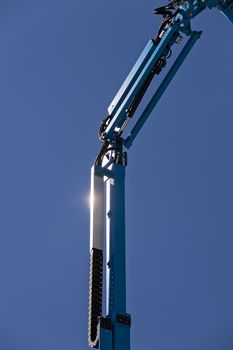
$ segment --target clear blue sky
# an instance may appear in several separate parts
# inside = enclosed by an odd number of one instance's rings
[[[87,350],[87,319],[89,244],[89,217],[88,200],[90,168],[100,146],[97,136],[98,127],[112,98],[147,42],[154,34],[161,20],[153,15],[152,9],[163,2],[148,1],[10,0],[2,0],[0,9],[0,198],[0,350]],[[196,30],[204,29],[204,33],[139,136],[130,152],[127,173],[127,238],[128,310],[132,315],[132,350],[233,350],[233,281],[232,277],[233,259],[233,183],[233,137],[232,87],[233,69],[233,26],[216,9],[202,14],[193,23]]]

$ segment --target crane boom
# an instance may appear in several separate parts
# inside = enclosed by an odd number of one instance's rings
[[[108,114],[100,126],[99,137],[103,145],[94,163],[91,173],[90,239],[90,260],[89,303],[88,338],[89,347],[98,348],[102,350],[130,350],[130,338],[131,316],[127,312],[126,304],[125,241],[125,170],[127,163],[127,152],[146,121],[187,57],[192,48],[201,35],[202,31],[192,31],[191,22],[193,18],[206,9],[216,8],[233,23],[233,0],[174,0],[167,5],[156,9],[154,12],[163,16],[163,21],[155,38],[150,39],[139,58],[108,108]],[[151,98],[126,137],[124,135],[125,128],[136,112],[153,79],[165,69],[168,60],[172,54],[173,46],[181,43],[185,37],[187,41],[173,62]],[[106,289],[106,314],[103,316],[103,289],[104,285]]]

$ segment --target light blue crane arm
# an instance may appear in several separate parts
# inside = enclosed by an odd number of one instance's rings
[[[157,13],[162,14],[164,19],[156,38],[150,40],[112,102],[108,108],[108,115],[101,125],[99,135],[103,145],[92,168],[91,181],[90,240],[90,266],[88,334],[88,339],[90,347],[102,350],[130,350],[130,333],[131,317],[126,311],[125,243],[125,168],[127,164],[127,153],[124,148],[130,148],[135,138],[140,131],[158,102],[182,65],[195,43],[201,35],[201,31],[191,31],[191,19],[207,8],[218,8],[233,24],[233,0],[177,0],[164,7],[157,9]],[[171,48],[175,43],[179,43],[182,35],[188,36],[188,40],[173,63],[144,110],[136,121],[128,136],[123,138],[123,132],[127,123],[133,116],[154,76],[160,73],[171,53]],[[106,314],[104,317],[102,309],[104,296],[106,300]],[[103,288],[104,284],[107,292],[103,296]]]
[[[108,108],[108,116],[101,126],[100,133],[100,139],[105,142],[114,143],[122,134],[127,124],[132,117],[138,106],[154,75],[160,73],[160,71],[165,65],[167,57],[172,46],[179,41],[180,34],[184,34],[190,37],[186,45],[176,60],[171,69],[158,89],[153,99],[146,108],[147,113],[152,111],[151,106],[154,108],[169,84],[182,64],[196,41],[200,36],[200,32],[192,31],[190,21],[206,8],[218,8],[233,24],[233,0],[192,0],[184,1],[180,0],[177,13],[171,21],[162,31],[158,40],[150,40],[126,79]],[[144,112],[130,134],[124,142],[125,147],[129,147],[139,130],[137,126],[141,125],[146,112]],[[159,71],[159,65],[161,66]]]
[[[120,137],[127,123],[134,113],[151,81],[154,75],[159,73],[165,65],[172,46],[179,41],[181,34],[193,37],[193,33],[197,33],[191,30],[190,20],[206,8],[205,2],[198,0],[192,0],[190,1],[181,1],[177,13],[171,21],[161,29],[158,37],[154,40],[150,40],[126,79],[108,108],[108,114],[107,123],[104,122],[100,131],[100,140],[105,141],[114,142],[119,135]],[[173,79],[174,75],[169,77]],[[183,62],[182,58],[179,62]]]

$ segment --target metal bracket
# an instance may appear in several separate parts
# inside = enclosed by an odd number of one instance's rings
[[[130,327],[131,325],[131,316],[128,314],[117,314],[117,322]]]

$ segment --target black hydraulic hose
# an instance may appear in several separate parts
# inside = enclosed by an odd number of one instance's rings
[[[105,117],[100,126],[99,133],[99,138],[102,143],[103,141],[103,139],[104,133],[112,119],[112,116],[111,115],[107,115],[109,116]]]
[[[150,84],[153,79],[155,72],[154,74],[153,70],[152,70],[141,88],[131,104],[127,111],[127,116],[130,118],[132,118],[143,97],[145,94]]]
[[[134,114],[141,101],[145,94],[155,74],[159,74],[164,66],[166,62],[166,59],[164,58],[160,58],[157,62],[153,69],[151,71],[149,75],[136,96],[130,106],[127,111],[127,115],[131,118]]]
[[[108,141],[105,141],[100,151],[100,152],[97,157],[95,161],[95,164],[101,166],[102,164],[103,159],[108,150],[109,145],[110,145]]]

